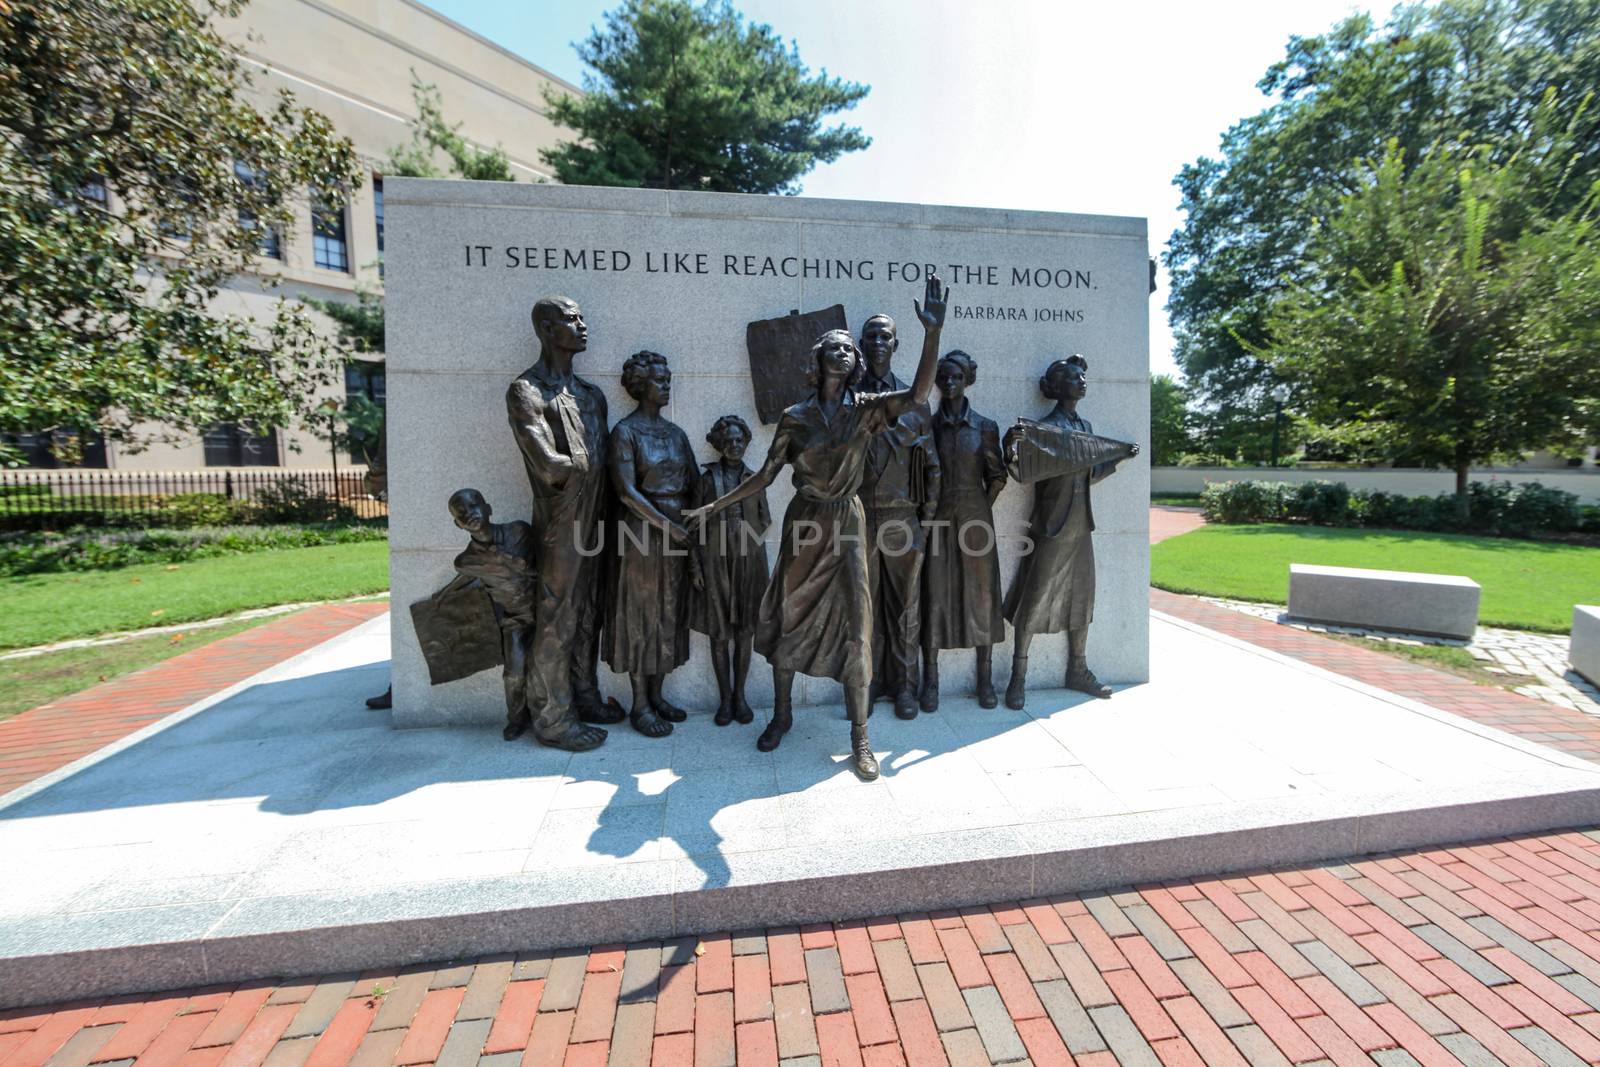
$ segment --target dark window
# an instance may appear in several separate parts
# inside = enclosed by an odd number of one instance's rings
[[[319,201],[313,204],[312,217],[314,263],[316,267],[348,273],[347,232],[345,210],[341,207],[334,207]]]
[[[277,431],[270,429],[264,434],[255,434],[235,424],[219,424],[203,435],[204,459],[206,466],[278,466]]]
[[[0,434],[0,440],[22,453],[22,465],[29,468],[50,469],[69,467],[105,469],[108,465],[106,445],[103,436],[97,431],[81,437],[77,444],[82,452],[80,461],[75,464],[65,464],[57,457],[57,450],[70,451],[62,446],[70,445],[74,437],[81,436],[71,431],[58,430],[27,433],[12,433]]]
[[[384,201],[383,178],[375,176],[373,180],[374,212],[379,276],[382,277],[384,268],[383,260],[384,252]]]
[[[261,226],[258,241],[259,253],[266,258],[281,259],[281,242],[276,228],[269,226]],[[260,173],[241,161],[235,161],[234,168],[236,176],[246,187],[257,188],[264,182]],[[245,228],[257,229],[257,220],[254,214],[244,209],[239,209],[239,221]]]
[[[108,199],[107,188],[103,177],[95,176],[87,181],[82,187],[80,191],[83,199],[95,204],[102,209],[108,208]]]

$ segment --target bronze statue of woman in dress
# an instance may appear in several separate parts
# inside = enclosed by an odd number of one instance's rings
[[[1088,629],[1094,613],[1095,567],[1091,535],[1094,526],[1089,487],[1114,472],[1118,460],[1037,481],[1028,530],[1033,550],[1023,557],[1006,596],[1004,614],[1014,630],[1013,665],[1005,696],[1007,708],[1020,709],[1024,706],[1029,647],[1034,635],[1067,631],[1068,658],[1065,686],[1099,698],[1109,698],[1112,692],[1089,669],[1086,656]],[[1052,362],[1038,383],[1041,394],[1057,403],[1039,423],[1069,431],[1093,434],[1092,425],[1075,411],[1087,391],[1087,360],[1079,354]],[[1002,446],[1013,476],[1026,482],[1017,466],[1019,425],[1008,429]],[[1137,444],[1130,446],[1134,456],[1140,452]]]
[[[714,721],[717,726],[754,721],[744,693],[752,656],[752,644],[762,598],[769,581],[769,568],[763,536],[772,521],[765,490],[751,498],[725,508],[708,528],[695,560],[692,628],[709,637],[711,656],[720,698]],[[695,507],[711,503],[753,476],[743,459],[753,435],[748,424],[738,415],[721,416],[705,438],[721,457],[703,466],[694,496]]]
[[[602,644],[605,662],[614,670],[629,673],[632,686],[630,724],[649,737],[665,737],[687,714],[666,700],[662,691],[666,674],[689,659],[689,536],[682,522],[695,482],[696,461],[685,431],[660,415],[671,396],[671,372],[665,356],[643,350],[628,358],[622,372],[622,385],[638,406],[612,428],[607,446],[607,465],[619,509],[609,581],[608,611]]]
[[[936,378],[942,399],[930,422],[942,472],[942,487],[929,535],[922,584],[923,675],[920,702],[923,711],[937,710],[939,699],[938,651],[942,649],[976,648],[976,694],[981,707],[994,708],[998,701],[992,679],[992,646],[1004,639],[1005,629],[1001,611],[1000,575],[992,505],[1007,482],[997,423],[975,412],[965,394],[977,378],[977,362],[964,351],[953,350],[939,361]]]
[[[779,559],[761,604],[754,645],[774,666],[775,699],[772,718],[756,744],[762,752],[775,749],[792,725],[792,685],[795,672],[841,681],[851,728],[854,771],[863,781],[877,779],[880,770],[867,735],[872,657],[872,607],[867,575],[864,508],[857,495],[865,469],[867,445],[873,435],[887,431],[901,413],[927,401],[932,389],[949,290],[930,274],[923,304],[913,304],[925,330],[922,354],[910,388],[862,395],[853,389],[863,373],[863,357],[848,331],[829,331],[813,346],[815,395],[788,408],[780,418],[767,459],[757,473],[711,503],[693,510],[687,518],[700,527],[714,514],[767,488],[785,465],[793,466],[795,492],[784,518]]]

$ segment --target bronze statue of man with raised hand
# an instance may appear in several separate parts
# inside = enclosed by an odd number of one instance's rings
[[[581,752],[603,744],[607,732],[592,724],[620,722],[621,709],[608,709],[600,699],[597,676],[600,540],[607,478],[605,452],[608,433],[607,405],[602,391],[573,372],[574,356],[587,348],[587,328],[578,305],[568,297],[552,296],[537,300],[532,311],[533,328],[540,345],[539,360],[510,384],[507,393],[507,414],[531,487],[538,591],[528,699],[536,739],[543,745]]]
[[[872,437],[867,446],[867,460],[860,492],[867,520],[868,578],[874,609],[874,657],[873,696],[890,696],[900,719],[914,718],[918,710],[918,662],[922,616],[921,591],[926,537],[923,523],[932,520],[937,509],[941,482],[941,464],[933,436],[930,406],[925,401],[901,412],[887,431]],[[891,363],[899,344],[895,320],[886,314],[874,314],[863,325],[859,345],[866,365],[858,390],[866,395],[904,391],[908,386],[893,373]]]

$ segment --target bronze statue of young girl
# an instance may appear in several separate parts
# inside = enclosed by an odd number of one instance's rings
[[[767,459],[757,473],[711,503],[693,510],[685,518],[700,528],[712,515],[767,488],[786,464],[793,467],[796,492],[785,514],[778,562],[761,604],[754,645],[774,666],[775,699],[772,718],[757,742],[761,751],[773,751],[792,725],[792,684],[795,671],[843,682],[852,738],[853,766],[861,780],[876,780],[880,771],[866,732],[872,655],[872,607],[867,575],[864,508],[858,497],[871,436],[887,431],[901,413],[928,400],[934,381],[939,341],[950,291],[930,274],[922,304],[913,303],[926,332],[921,357],[910,388],[862,395],[853,389],[863,373],[863,358],[849,331],[830,331],[813,346],[815,395],[788,408],[780,418]]]
[[[717,726],[752,723],[753,713],[745,698],[745,686],[752,659],[752,644],[762,598],[769,582],[769,568],[763,536],[772,521],[765,491],[723,510],[708,528],[695,561],[691,627],[707,635],[720,699],[714,721]],[[753,476],[743,460],[753,435],[748,424],[738,415],[723,415],[705,437],[721,458],[703,465],[693,498],[696,507],[711,503]]]

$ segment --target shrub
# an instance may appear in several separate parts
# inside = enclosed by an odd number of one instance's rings
[[[1316,525],[1350,525],[1354,520],[1351,508],[1351,491],[1344,483],[1319,480],[1298,484],[1291,506],[1291,517]]]
[[[237,520],[239,509],[237,504],[221,494],[200,492],[191,492],[153,497],[150,502],[156,513],[149,525],[167,527],[194,527],[222,525]]]
[[[1227,483],[1208,483],[1200,496],[1207,521],[1228,524],[1279,521],[1289,518],[1287,503],[1295,494],[1297,487],[1292,484],[1266,481],[1239,481]]]
[[[0,539],[0,577],[57,572],[104,570],[145,563],[179,563],[194,559],[275,549],[309,547],[386,539],[388,533],[383,523],[298,525],[120,532],[80,530],[65,534],[47,533],[12,534]]]
[[[249,521],[261,523],[310,522],[351,522],[356,516],[352,509],[319,491],[313,491],[299,475],[288,475],[277,480],[257,491],[248,511]]]
[[[1533,482],[1516,484],[1506,482],[1470,483],[1466,517],[1461,516],[1454,494],[1415,498],[1371,489],[1352,492],[1344,483],[1321,481],[1301,483],[1254,481],[1207,485],[1201,497],[1207,521],[1226,524],[1281,521],[1326,525],[1350,525],[1443,532],[1469,532],[1509,537],[1527,537],[1537,534],[1600,530],[1600,508],[1581,508],[1576,495]]]

